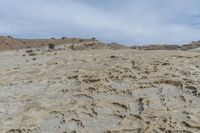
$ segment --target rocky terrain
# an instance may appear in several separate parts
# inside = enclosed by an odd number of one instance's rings
[[[72,38],[62,37],[59,39],[54,38],[48,39],[24,39],[14,38],[10,36],[0,36],[0,51],[11,50],[17,50],[25,48],[37,48],[44,47],[48,46],[48,44],[60,45],[65,44],[86,44],[93,42],[98,42],[95,38],[87,39]]]
[[[141,45],[137,46],[138,45],[129,47],[114,42],[112,43],[104,43],[97,40],[96,39],[96,38],[87,39],[73,38],[62,37],[59,39],[54,38],[48,39],[26,39],[14,38],[11,36],[0,36],[0,51],[11,50],[16,50],[30,48],[37,48],[46,47],[50,44],[59,45],[63,45],[63,43],[66,47],[70,47],[75,50],[94,49],[108,48],[109,49],[126,49],[128,48],[140,50],[181,50],[185,51],[193,49],[200,48],[200,41],[194,41],[189,44],[179,45],[159,44],[146,45],[142,46]]]
[[[58,45],[54,51],[47,48],[28,49],[5,51],[0,52],[0,132],[3,133],[135,133],[196,133],[200,132],[200,54],[198,50],[194,51],[171,51],[165,50],[149,51],[130,49],[111,49],[106,47],[94,48],[94,43],[85,43],[88,45],[67,45],[67,49],[64,45]],[[87,49],[85,46],[93,48]]]

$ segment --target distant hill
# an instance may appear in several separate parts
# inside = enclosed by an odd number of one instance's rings
[[[9,50],[16,50],[26,48],[36,48],[44,46],[48,46],[48,44],[52,43],[56,45],[60,45],[63,44],[67,45],[71,45],[73,46],[72,49],[77,50],[81,50],[89,48],[101,48],[118,49],[129,48],[143,50],[184,50],[184,51],[193,49],[200,48],[200,41],[193,41],[193,42],[189,44],[179,45],[165,45],[167,44],[161,45],[153,45],[135,46],[129,47],[121,44],[115,43],[108,43],[106,44],[99,41],[94,38],[88,39],[72,38],[62,37],[58,39],[54,38],[48,39],[24,39],[14,38],[10,36],[0,36],[0,51]]]
[[[7,50],[15,50],[25,48],[35,48],[43,46],[47,46],[50,43],[52,43],[56,45],[65,44],[70,44],[87,43],[96,42],[96,39],[94,38],[88,39],[72,38],[63,37],[59,39],[52,38],[50,39],[22,39],[14,38],[10,36],[0,36],[0,51]]]
[[[182,45],[181,49],[184,50],[188,50],[193,49],[200,48],[200,41],[193,41],[193,42],[187,45]]]
[[[185,50],[195,49],[200,47],[200,41],[193,41],[193,42],[189,44],[179,45],[165,45],[167,44],[161,45],[154,45],[138,46],[133,46],[130,48],[134,49],[147,50],[182,50],[187,51]]]

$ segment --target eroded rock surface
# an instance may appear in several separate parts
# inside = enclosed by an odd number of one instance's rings
[[[25,50],[0,52],[0,60],[0,132],[5,133],[101,133],[119,133],[123,132],[127,133],[160,132],[187,133],[200,132],[200,53],[196,52],[166,51],[141,51],[128,49],[110,50],[106,49],[92,50],[75,51],[67,49],[67,50],[54,51],[50,52],[42,50],[35,53],[34,58],[26,54]]]

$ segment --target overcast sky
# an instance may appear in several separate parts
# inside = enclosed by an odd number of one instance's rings
[[[94,37],[105,42],[117,42],[129,45],[138,44],[147,44],[160,43],[177,44],[188,43],[194,40],[200,40],[200,0],[0,0],[0,35],[10,35],[15,37],[32,38],[40,38],[59,37],[63,36],[70,37],[74,37],[89,38]]]

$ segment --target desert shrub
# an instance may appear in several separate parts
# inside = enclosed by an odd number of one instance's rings
[[[111,55],[110,58],[116,58],[116,56],[115,55]]]
[[[79,41],[80,43],[84,41],[85,40],[81,39]]]
[[[90,39],[94,40],[92,41],[96,41],[96,38],[94,37]]]
[[[26,53],[32,53],[34,51],[32,50],[26,50]]]
[[[36,56],[38,54],[36,53],[29,53],[29,56]]]
[[[61,37],[62,40],[65,40],[67,38],[65,37]]]
[[[9,39],[13,39],[13,37],[9,35],[7,36]]]
[[[48,46],[49,49],[55,49],[55,44],[53,43],[49,43]]]

